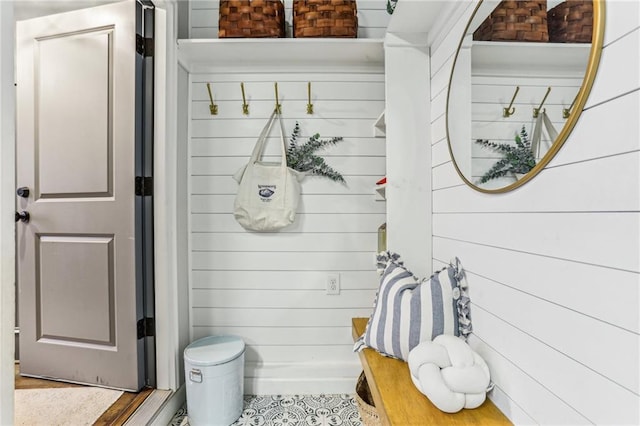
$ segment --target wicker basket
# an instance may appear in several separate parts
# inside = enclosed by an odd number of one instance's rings
[[[505,0],[500,3],[478,28],[473,35],[473,40],[482,41],[516,41],[545,42],[549,41],[547,23],[547,4],[546,0]]]
[[[381,421],[374,404],[373,399],[364,372],[362,372],[359,377],[356,384],[356,392],[355,397],[358,410],[364,426],[381,426]]]
[[[293,5],[293,28],[294,37],[298,38],[307,37],[325,37],[348,38],[356,38],[358,28],[357,5],[355,0],[294,0]]]
[[[219,19],[219,30],[218,34],[219,38],[268,37],[278,38],[285,36],[285,27],[284,4],[279,0],[220,0]]]
[[[567,0],[548,11],[548,19],[549,41],[559,43],[590,43],[592,40],[593,22],[593,4],[592,0]]]

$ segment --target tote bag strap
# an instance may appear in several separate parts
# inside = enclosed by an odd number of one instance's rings
[[[282,117],[274,108],[274,111],[270,117],[269,120],[263,129],[257,141],[251,156],[250,164],[253,164],[261,159],[264,153],[265,146],[267,137],[268,137],[274,123],[276,114],[279,122],[280,132],[280,143],[282,159],[281,162],[285,169],[287,167],[286,152],[286,144],[284,134],[285,132]]]
[[[287,150],[285,138],[284,134],[285,134],[284,126],[281,114],[276,111],[278,118],[280,130],[280,136],[281,144],[280,142],[281,148],[282,158],[281,162],[284,168],[288,167],[287,166],[287,162],[286,153]]]
[[[254,147],[250,160],[250,165],[258,161],[262,158],[264,151],[264,147],[266,139],[270,132],[274,122],[276,112],[275,109],[268,121],[262,130]]]
[[[553,125],[547,114],[543,111],[542,115],[543,115],[544,124],[548,134],[550,141],[555,141],[558,135],[557,131]]]
[[[531,147],[532,151],[538,159],[540,156],[540,149],[542,134],[543,127],[545,128],[549,137],[549,140],[553,143],[557,137],[558,133],[545,111],[541,111],[538,116],[536,120],[534,130]]]
[[[540,112],[536,118],[533,135],[531,141],[531,151],[537,159],[539,156],[539,147],[541,138],[542,130],[542,112]]]

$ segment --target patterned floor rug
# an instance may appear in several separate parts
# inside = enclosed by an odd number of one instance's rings
[[[256,396],[245,395],[244,400],[244,407],[241,417],[231,426],[362,426],[362,422],[357,409],[356,403],[352,395],[342,394],[340,395],[278,395]],[[175,414],[169,426],[188,426],[188,414],[185,406]]]

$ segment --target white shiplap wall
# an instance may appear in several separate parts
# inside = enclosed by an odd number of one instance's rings
[[[386,0],[357,0],[358,20],[358,38],[383,38],[385,34],[390,17],[386,10]],[[190,3],[190,23],[191,31],[190,38],[218,38],[219,0],[192,0]],[[287,32],[290,36],[290,30],[292,23],[292,0],[284,0],[285,10],[285,16],[288,28]]]
[[[640,114],[640,2],[613,0],[606,2],[605,44],[597,79],[582,116],[562,149],[541,174],[524,186],[506,194],[484,194],[468,188],[459,178],[449,158],[444,121],[444,112],[448,78],[459,38],[476,2],[462,5],[432,46],[432,108],[433,246],[434,268],[454,256],[460,256],[467,272],[473,306],[471,312],[475,331],[470,343],[488,361],[496,386],[492,398],[515,423],[564,424],[640,424],[639,374],[640,194],[640,146],[638,118]]]
[[[191,75],[190,166],[190,207],[191,317],[192,339],[214,334],[237,334],[246,341],[245,394],[351,392],[360,369],[358,358],[352,351],[350,319],[355,316],[368,316],[378,283],[373,260],[377,245],[377,228],[385,219],[385,204],[376,200],[373,189],[376,181],[385,174],[385,139],[373,137],[373,123],[384,108],[384,73],[380,71],[354,72],[339,70],[328,73],[219,73]],[[278,81],[280,100],[288,139],[296,121],[300,122],[304,141],[311,134],[320,133],[322,137],[343,136],[344,140],[323,153],[328,163],[346,176],[347,186],[317,177],[307,177],[302,184],[302,198],[295,224],[277,233],[256,233],[245,231],[234,219],[232,212],[237,184],[231,177],[248,159],[257,137],[272,111],[274,103],[273,81]],[[340,273],[341,295],[325,295],[327,273]],[[209,114],[206,82],[211,82],[219,113],[216,117]],[[278,159],[277,131],[274,127],[267,149],[267,158]],[[244,82],[251,115],[242,116],[240,82]],[[307,81],[311,82],[315,115],[306,115]]]

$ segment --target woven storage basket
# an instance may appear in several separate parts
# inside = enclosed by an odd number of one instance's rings
[[[593,4],[592,0],[567,0],[548,11],[548,19],[549,41],[560,43],[590,43],[592,40],[593,22]]]
[[[356,392],[355,397],[358,410],[364,426],[381,426],[381,421],[374,404],[373,399],[364,372],[362,372],[359,377],[356,384]]]
[[[473,35],[473,39],[479,41],[515,41],[548,42],[547,11],[547,4],[546,0],[505,0],[500,3],[478,28]]]
[[[300,38],[305,37],[326,37],[349,38],[356,38],[358,28],[357,5],[355,0],[294,0],[293,5],[293,17],[294,37]]]
[[[219,19],[219,30],[218,34],[219,38],[268,37],[284,37],[285,33],[285,28],[284,5],[280,0],[220,0]]]

